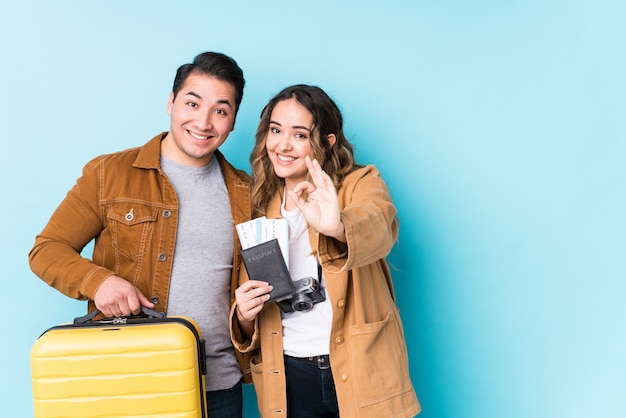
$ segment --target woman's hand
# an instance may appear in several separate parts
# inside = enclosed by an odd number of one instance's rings
[[[306,155],[305,160],[312,182],[305,181],[297,184],[294,190],[288,192],[298,208],[300,209],[308,224],[322,234],[336,239],[346,243],[344,224],[341,222],[339,204],[337,193],[331,178],[322,169],[317,160],[311,161],[310,157]],[[301,197],[302,192],[306,192],[308,199],[306,200]]]
[[[269,300],[270,297],[269,292],[274,288],[266,282],[253,280],[249,280],[236,289],[235,293],[237,318],[242,325],[246,322],[252,322],[263,308],[265,302]]]

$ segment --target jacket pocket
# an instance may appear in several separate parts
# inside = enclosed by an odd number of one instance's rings
[[[151,240],[157,218],[158,208],[153,206],[131,202],[117,202],[110,205],[107,215],[111,236],[112,244],[117,253],[129,259],[133,259],[144,255],[147,250],[148,244]]]
[[[401,325],[394,315],[390,312],[384,320],[377,322],[359,325],[352,325],[350,329],[351,341],[350,346],[352,375],[358,382],[356,386],[360,406],[366,406],[380,402],[413,390],[408,371],[408,359],[405,342]]]

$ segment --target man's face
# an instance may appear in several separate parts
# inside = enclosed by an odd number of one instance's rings
[[[191,73],[174,99],[172,92],[168,104],[167,111],[170,116],[170,131],[162,143],[162,151],[165,156],[177,163],[190,166],[201,167],[209,163],[215,150],[224,143],[230,133],[234,128],[236,110],[235,97],[235,88],[229,83],[200,73]]]

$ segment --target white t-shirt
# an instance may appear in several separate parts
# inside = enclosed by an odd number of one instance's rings
[[[281,311],[283,331],[283,342],[284,354],[295,357],[306,357],[325,354],[329,354],[329,343],[332,320],[332,310],[325,279],[318,276],[318,260],[312,253],[310,245],[306,221],[299,209],[287,211],[282,205],[281,214],[289,222],[289,269],[293,282],[309,276],[322,281],[321,285],[324,290],[326,297],[325,301],[314,304],[311,310],[304,312],[297,312],[285,313]]]

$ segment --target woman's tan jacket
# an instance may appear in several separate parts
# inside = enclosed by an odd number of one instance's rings
[[[371,165],[348,174],[338,192],[341,216],[345,229],[347,244],[325,236],[309,227],[310,247],[318,254],[332,307],[333,314],[330,344],[330,362],[336,389],[341,418],[359,417],[384,418],[397,417],[412,417],[420,413],[420,406],[410,380],[406,345],[399,313],[395,303],[390,271],[385,260],[397,238],[399,228],[396,212],[388,190],[377,169]],[[255,332],[251,339],[246,339],[239,328],[233,305],[231,312],[231,334],[235,348],[244,353],[254,353],[250,367],[262,418],[287,417],[287,408],[280,310],[274,301],[266,305],[255,321]],[[270,201],[266,217],[280,218],[281,192]],[[240,284],[249,279],[243,267],[240,271]]]

